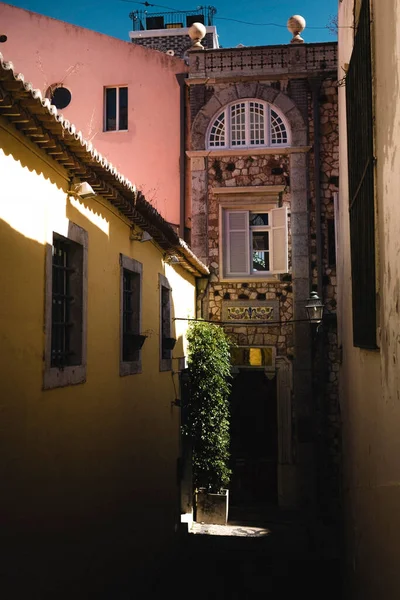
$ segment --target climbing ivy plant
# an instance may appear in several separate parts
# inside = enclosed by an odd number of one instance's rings
[[[196,321],[189,326],[188,337],[188,363],[190,386],[190,391],[187,409],[187,421],[183,429],[183,433],[191,438],[193,452],[192,457],[193,483],[196,488],[204,487],[209,491],[217,493],[229,484],[231,472],[228,466],[230,438],[229,427],[229,419],[230,411],[229,404],[230,382],[230,351],[231,343],[224,331],[220,326],[203,321]]]

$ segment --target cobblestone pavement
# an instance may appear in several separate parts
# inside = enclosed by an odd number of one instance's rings
[[[237,524],[229,524],[225,526],[221,525],[210,525],[202,523],[194,523],[191,529],[190,533],[196,535],[206,535],[232,537],[265,537],[271,533],[269,529],[261,527],[253,527]]]
[[[168,548],[162,549],[157,546],[157,540],[150,540],[153,563],[145,573],[139,566],[141,557],[126,550],[118,536],[110,543],[99,538],[99,550],[89,562],[82,553],[84,570],[79,577],[71,553],[80,549],[72,544],[61,552],[54,539],[54,572],[44,563],[41,574],[34,568],[30,574],[22,577],[21,563],[15,560],[10,587],[5,588],[0,576],[0,596],[6,600],[149,600],[169,597],[175,600],[244,600],[262,597],[280,600],[290,599],[299,594],[308,600],[341,600],[340,562],[329,541],[329,536],[317,536],[303,520],[294,516],[275,513],[259,518],[253,515],[238,515],[227,526],[194,524],[191,532],[179,531]],[[35,556],[37,549],[17,545],[14,556]],[[46,581],[54,574],[54,581]],[[13,549],[8,545],[7,552]]]
[[[171,566],[163,570],[159,580],[155,579],[147,597],[152,598],[171,593],[175,599],[214,599],[245,600],[260,597],[286,599],[298,594],[309,600],[341,600],[341,583],[340,562],[330,546],[316,542],[308,527],[300,521],[286,521],[278,518],[273,521],[259,524],[236,522],[224,526],[216,525],[194,524],[190,533],[183,537],[177,547]]]

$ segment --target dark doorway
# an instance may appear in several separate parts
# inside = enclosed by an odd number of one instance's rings
[[[278,454],[276,378],[269,380],[263,370],[256,370],[240,369],[239,373],[232,382],[231,403],[231,463],[232,475],[230,487],[230,504],[234,506],[277,505],[277,458]]]

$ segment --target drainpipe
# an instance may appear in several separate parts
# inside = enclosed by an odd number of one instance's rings
[[[179,162],[180,174],[180,211],[179,234],[182,239],[184,239],[185,231],[185,188],[186,180],[185,175],[186,163],[185,159],[186,143],[186,89],[185,80],[187,77],[187,73],[182,73],[177,75],[180,87],[180,158]]]
[[[319,296],[323,302],[322,270],[322,243],[321,220],[321,202],[320,179],[320,125],[319,102],[319,96],[321,84],[321,80],[319,78],[310,80],[310,85],[312,90],[313,110],[314,136],[314,176],[315,198],[316,238],[317,262],[317,291]]]

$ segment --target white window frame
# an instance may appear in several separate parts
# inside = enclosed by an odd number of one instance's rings
[[[108,86],[104,87],[103,112],[103,128],[104,132],[109,133],[120,131],[128,131],[129,125],[128,114],[127,117],[127,129],[119,129],[119,123],[120,103],[119,101],[120,89],[127,89],[128,93],[128,107],[129,105],[129,90],[127,85],[119,85],[117,86]],[[116,90],[116,129],[107,129],[107,90],[114,89]]]
[[[288,212],[287,207],[278,207],[276,203],[270,203],[258,204],[242,202],[237,204],[228,201],[220,203],[220,265],[221,281],[225,280],[229,281],[234,280],[244,281],[258,279],[264,280],[270,278],[275,279],[278,274],[288,273]],[[238,271],[234,272],[229,270],[230,259],[229,230],[228,223],[229,213],[238,212],[248,214],[245,218],[246,226],[245,228],[247,237],[246,252],[246,256],[247,269],[241,272]],[[269,231],[269,257],[270,271],[252,271],[251,263],[252,249],[252,236],[250,235],[252,228],[249,223],[249,215],[254,212],[269,214],[269,222],[268,226],[256,226],[255,231]],[[284,242],[286,250],[283,268],[274,268],[274,237],[279,229],[284,232]],[[277,213],[274,211],[283,211],[279,214],[284,215],[284,225],[275,225],[274,223]]]
[[[218,111],[211,120],[210,124],[207,131],[207,149],[213,150],[234,149],[250,149],[264,147],[287,147],[291,145],[290,129],[287,120],[275,106],[256,98],[236,100],[227,105],[223,110]],[[253,102],[258,103],[264,107],[264,144],[251,144],[250,119],[250,104]],[[245,143],[232,145],[231,140],[232,135],[231,108],[239,104],[245,104]],[[287,138],[287,142],[283,143],[271,143],[271,110],[277,113],[285,126]],[[211,131],[218,119],[220,119],[222,114],[224,115],[225,132],[224,136],[225,140],[225,145],[212,145],[210,142]]]
[[[47,244],[46,251],[46,273],[45,296],[45,339],[44,366],[43,389],[49,389],[84,383],[86,379],[87,328],[87,303],[88,281],[88,232],[74,223],[69,222],[67,235],[58,231],[54,230],[54,233],[61,235],[82,246],[83,250],[82,265],[82,329],[81,352],[81,365],[76,365],[66,366],[62,368],[52,366],[51,361],[52,339],[52,309],[53,287],[53,268],[52,245]]]

